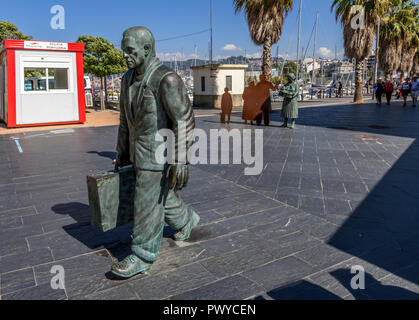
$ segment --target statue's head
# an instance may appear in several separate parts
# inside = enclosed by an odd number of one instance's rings
[[[228,93],[230,91],[228,90],[230,89],[226,88],[224,89],[225,93]]]
[[[290,82],[294,82],[296,81],[296,77],[293,73],[289,73],[287,76],[288,81]]]
[[[267,81],[266,80],[266,75],[265,74],[261,74],[259,77],[261,82]]]
[[[128,69],[133,69],[141,66],[152,57],[156,57],[155,48],[155,41],[151,31],[144,27],[139,26],[130,28],[124,31],[121,46],[127,65]]]
[[[253,87],[254,85],[255,87],[255,82],[253,81],[252,80],[249,84],[249,86]]]

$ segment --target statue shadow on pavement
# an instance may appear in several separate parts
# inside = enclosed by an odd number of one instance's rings
[[[62,215],[68,215],[76,221],[74,224],[63,226],[63,229],[71,236],[82,243],[91,250],[107,249],[114,258],[121,260],[131,253],[131,234],[133,223],[129,223],[106,232],[99,231],[90,224],[90,210],[89,205],[78,202],[69,202],[71,203],[53,205],[52,210],[56,213]],[[171,238],[175,232],[171,227],[165,225],[163,235],[163,240],[171,243],[167,244],[165,243],[162,245],[173,246],[171,242],[175,242]]]
[[[333,287],[334,291],[339,291],[341,295],[345,295],[345,299],[366,300],[415,300],[419,299],[419,294],[412,291],[395,286],[389,285],[384,285],[379,281],[374,278],[371,274],[365,273],[364,289],[352,289],[351,282],[353,275],[350,269],[338,269],[328,273],[338,281],[331,285],[328,283],[328,287]],[[265,294],[269,297],[263,296],[257,296],[253,300],[266,300],[270,299],[277,300],[342,300],[343,298],[328,290],[314,283],[304,280],[296,282],[270,291]]]

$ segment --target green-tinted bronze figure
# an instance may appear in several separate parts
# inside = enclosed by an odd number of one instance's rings
[[[132,253],[122,261],[113,265],[111,269],[114,274],[126,278],[148,271],[158,256],[163,234],[164,222],[177,231],[173,238],[178,241],[188,239],[192,229],[199,223],[199,216],[181,200],[176,191],[186,187],[188,180],[188,163],[162,164],[156,160],[156,151],[163,142],[156,140],[156,133],[161,129],[171,129],[175,135],[177,142],[186,144],[186,152],[191,146],[193,142],[180,141],[187,139],[178,133],[178,123],[182,122],[186,127],[186,137],[192,136],[195,125],[193,109],[183,82],[179,76],[156,58],[154,37],[146,27],[133,27],[123,32],[122,48],[129,71],[123,76],[121,84],[120,119],[117,148],[118,156],[115,162],[116,169],[133,163],[136,173],[136,180],[134,200],[134,224],[132,238]],[[178,160],[178,143],[176,143],[175,151]]]
[[[287,127],[288,121],[290,118],[292,122],[290,128],[295,129],[295,121],[298,117],[298,99],[299,91],[298,86],[295,75],[292,73],[287,74],[288,82],[285,86],[281,88],[279,94],[284,97],[284,98],[281,116],[284,118],[284,123],[281,127]]]

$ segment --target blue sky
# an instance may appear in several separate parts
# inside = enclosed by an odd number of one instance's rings
[[[209,29],[209,0],[162,0],[158,1],[140,0],[83,0],[1,0],[0,20],[8,20],[17,25],[22,32],[32,35],[35,40],[73,42],[81,35],[103,36],[119,46],[123,30],[131,26],[140,25],[146,26],[154,33],[156,40],[163,40],[169,38],[198,32]],[[246,49],[247,56],[254,56],[261,53],[262,47],[252,44],[244,14],[235,14],[231,0],[213,0],[213,57],[222,57],[234,55],[244,55]],[[301,47],[306,47],[315,21],[316,10],[319,12],[319,23],[317,47],[317,55],[334,58],[335,54],[335,46],[337,46],[338,56],[342,57],[343,49],[342,30],[340,24],[336,23],[334,15],[330,10],[331,0],[303,0]],[[193,58],[194,46],[197,45],[198,56],[202,59],[208,56],[209,31],[184,38],[165,41],[157,41],[156,46],[158,56],[172,59],[175,54],[180,55],[183,48],[184,58]],[[295,57],[297,42],[297,21],[299,1],[294,0],[294,7],[286,19],[280,42],[272,47],[272,54],[276,55],[278,45],[280,54]],[[55,5],[62,5],[65,10],[65,30],[53,30],[50,26],[52,15],[49,10]],[[307,52],[311,57],[313,50],[313,39]]]

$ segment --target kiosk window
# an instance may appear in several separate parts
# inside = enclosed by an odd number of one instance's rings
[[[47,90],[46,83],[46,69],[44,68],[24,68],[25,87],[24,85],[25,92],[26,91],[45,91]]]
[[[49,89],[52,90],[58,90],[69,89],[68,74],[68,68],[50,68],[49,70],[48,68]]]

